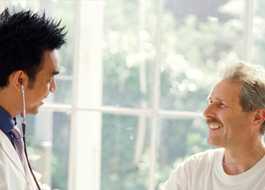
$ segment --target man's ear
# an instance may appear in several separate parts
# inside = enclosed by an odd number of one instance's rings
[[[263,109],[259,109],[255,111],[255,115],[254,122],[256,125],[262,125],[264,123],[265,119],[265,108]]]
[[[19,70],[14,72],[10,75],[9,80],[10,85],[12,85],[15,89],[20,90],[21,86],[22,85],[26,86],[28,82],[28,78],[27,74],[23,71],[21,70]]]

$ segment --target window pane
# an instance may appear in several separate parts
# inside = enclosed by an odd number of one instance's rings
[[[150,31],[150,26],[147,26],[145,14],[146,14],[144,4],[143,6],[144,1],[138,1],[134,0],[130,1],[116,0],[108,0],[105,5],[104,22],[104,43],[105,43],[103,55],[103,69],[104,73],[103,80],[104,83],[103,88],[103,104],[106,105],[125,106],[130,107],[144,107],[148,105],[150,98],[150,91],[149,80],[151,85],[153,85],[152,66],[154,54],[154,48],[152,44],[152,37]]]
[[[69,128],[70,120],[69,114],[59,112],[55,112],[41,111],[37,117],[29,117],[27,129],[28,149],[30,159],[33,166],[36,171],[41,173],[42,176],[40,181],[48,185],[53,189],[67,190],[68,179],[68,175],[69,141],[70,134]]]
[[[254,25],[253,29],[254,45],[254,52],[253,63],[263,65],[264,68],[265,66],[265,37],[264,39],[265,33],[265,15],[264,10],[265,6],[265,2],[261,0],[256,0],[255,3],[255,11],[253,25]]]
[[[43,10],[43,7],[46,7],[46,9],[51,16],[57,19],[62,21],[62,25],[65,25],[67,33],[66,39],[66,43],[59,51],[59,57],[60,55],[59,64],[59,68],[60,72],[59,76],[56,76],[57,87],[56,92],[51,100],[52,102],[61,103],[72,104],[72,82],[74,55],[74,42],[75,38],[74,33],[75,29],[74,24],[75,13],[74,4],[72,1],[67,1],[59,0],[55,1],[49,0],[51,1],[40,1],[40,10]]]
[[[239,58],[243,49],[243,22],[239,19],[243,16],[244,6],[244,1],[194,1],[190,0],[186,1],[176,1],[164,0],[164,7],[162,16],[160,21],[161,25],[162,51],[163,60],[162,60],[161,83],[161,107],[164,109],[198,111],[202,109],[211,85],[217,74],[217,68],[220,63]]]
[[[203,151],[210,148],[207,142],[207,127],[205,123],[202,118],[195,118],[193,119],[181,119],[175,120],[165,119],[161,121],[160,131],[159,135],[160,137],[158,151],[158,168],[157,173],[158,179],[158,183],[163,182],[167,179],[174,166],[180,162],[186,157],[192,154]]]
[[[102,140],[101,181],[101,190],[146,190],[148,186],[148,181],[149,161],[148,150],[149,138],[150,131],[147,123],[143,120],[136,118],[138,117],[120,116],[108,114],[104,114],[103,117]]]

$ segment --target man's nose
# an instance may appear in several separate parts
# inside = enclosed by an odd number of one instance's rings
[[[207,105],[207,106],[203,112],[203,114],[204,118],[208,118],[214,116],[215,114],[214,105],[212,104],[211,104]]]
[[[52,93],[54,93],[56,89],[56,83],[54,79],[53,78],[50,84],[49,91]]]

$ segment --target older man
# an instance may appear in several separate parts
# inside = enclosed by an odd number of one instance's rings
[[[208,143],[219,148],[210,150],[205,152],[193,155],[177,167],[166,183],[162,185],[162,190],[261,190],[265,189],[265,147],[263,141],[263,136],[265,129],[265,73],[263,69],[257,66],[240,63],[230,67],[226,71],[223,77],[210,92],[208,100],[208,105],[204,111],[204,116],[208,126]]]

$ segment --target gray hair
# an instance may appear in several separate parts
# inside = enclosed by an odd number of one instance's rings
[[[243,111],[247,112],[254,111],[258,109],[265,109],[265,70],[261,66],[255,65],[251,65],[243,62],[239,62],[239,63],[233,65],[226,69],[223,75],[223,80],[227,79],[237,81],[241,83],[240,98],[240,103],[243,110]],[[265,132],[265,123],[264,121],[261,127],[260,132],[263,135]]]

